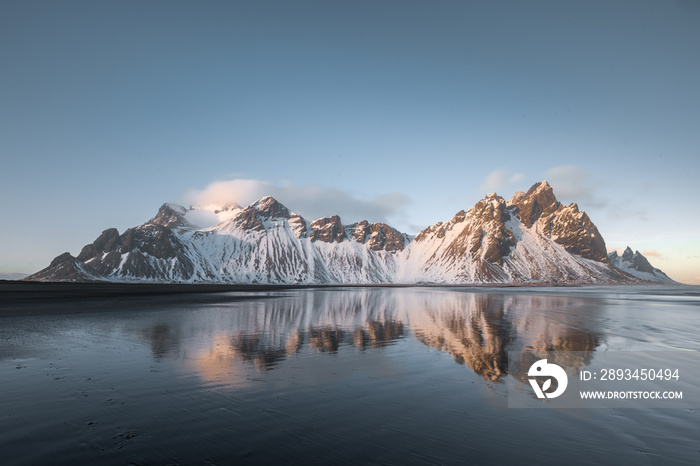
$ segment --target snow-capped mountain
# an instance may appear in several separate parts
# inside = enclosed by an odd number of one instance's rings
[[[414,237],[402,233],[383,223],[360,222],[347,225],[337,215],[309,222],[271,197],[265,197],[244,208],[236,205],[220,206],[192,206],[188,209],[174,204],[164,204],[151,220],[121,234],[114,228],[106,230],[91,244],[85,246],[76,258],[66,252],[53,260],[50,266],[26,279],[49,281],[90,281],[94,280],[152,282],[300,284],[413,284],[420,283],[459,284],[482,283],[531,284],[585,284],[632,283],[641,280],[659,281],[660,275],[636,276],[607,258],[604,240],[587,215],[574,204],[565,206],[558,202],[547,181],[533,185],[527,193],[519,192],[507,202],[495,194],[488,195],[469,210],[458,212],[451,220],[430,226]]]
[[[607,257],[610,264],[619,269],[624,271],[629,274],[642,280],[664,283],[674,283],[676,282],[659,269],[652,266],[646,257],[638,251],[633,252],[631,248],[627,247],[621,256],[615,251],[611,252]]]

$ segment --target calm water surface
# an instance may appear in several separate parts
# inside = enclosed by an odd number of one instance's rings
[[[700,414],[693,409],[507,409],[507,351],[651,351],[655,350],[700,351],[700,291],[692,287],[516,289],[414,288],[347,288],[230,294],[241,299],[222,304],[156,304],[133,301],[111,310],[93,309],[0,318],[0,450],[3,464],[427,464],[700,464]],[[700,385],[700,368],[689,380]]]

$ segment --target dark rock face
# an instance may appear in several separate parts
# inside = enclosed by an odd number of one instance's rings
[[[339,216],[333,215],[335,216],[318,219],[311,223],[310,239],[313,241],[320,241],[328,243],[337,242],[339,243],[348,238],[347,237]]]
[[[113,250],[104,255],[97,255],[93,258],[84,261],[90,264],[85,266],[89,266],[91,270],[104,275],[109,275],[118,270],[122,261],[122,256],[117,247]]]
[[[167,228],[157,225],[146,225],[146,226],[129,229],[120,236],[119,241],[120,246],[119,251],[122,254],[135,250],[159,259],[171,259],[176,257],[179,249],[182,245],[179,239]]]
[[[358,242],[362,244],[369,242],[370,249],[376,251],[385,250],[392,253],[404,250],[406,242],[405,236],[397,230],[384,223],[374,223],[370,224],[366,219],[362,221],[348,226],[347,229],[352,232],[352,237]]]
[[[113,249],[115,245],[119,240],[119,234],[117,228],[109,228],[111,229],[104,230],[100,236],[92,243],[85,246],[77,257],[77,259],[83,262]]]
[[[69,252],[65,252],[54,258],[50,264],[50,267],[55,267],[74,260],[75,259]]]
[[[508,204],[517,208],[517,213],[523,224],[529,228],[536,227],[540,228],[541,233],[563,246],[567,251],[584,258],[607,263],[607,252],[604,240],[595,226],[585,212],[580,212],[576,203],[567,207],[558,202],[549,184],[545,181],[533,185],[526,194],[518,193]]]
[[[105,230],[93,243],[84,247],[77,259],[66,253],[56,258],[49,267],[55,269],[55,277],[64,281],[78,275],[105,277],[136,277],[148,279],[157,279],[165,274],[179,276],[185,279],[194,274],[194,265],[184,253],[185,246],[170,229],[155,223],[148,223],[139,227],[129,229],[120,236],[115,228]],[[64,262],[71,265],[57,267]]]

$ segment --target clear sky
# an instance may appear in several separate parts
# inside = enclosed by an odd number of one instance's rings
[[[452,216],[494,190],[505,198],[546,178],[562,202],[575,202],[593,218],[611,250],[632,246],[678,281],[700,284],[700,182],[700,2],[694,0],[480,1],[94,1],[26,1],[0,2],[0,195],[3,202],[0,232],[0,272],[35,272],[64,250],[76,254],[109,226],[123,231],[152,217],[163,202],[188,203],[218,195],[249,197],[265,191],[308,218],[339,213],[347,223],[363,219],[386,221],[409,234]]]

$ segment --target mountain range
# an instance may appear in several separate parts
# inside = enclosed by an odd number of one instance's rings
[[[528,285],[627,284],[645,282],[675,283],[639,253],[633,253],[629,248],[619,257],[615,251],[608,255],[603,237],[585,212],[580,211],[576,204],[564,205],[557,200],[550,185],[545,181],[534,184],[527,192],[518,191],[509,201],[495,194],[489,194],[467,211],[460,211],[449,221],[435,223],[414,236],[403,233],[384,223],[359,222],[345,225],[338,215],[309,221],[291,211],[272,197],[265,197],[244,208],[236,204],[181,207],[175,204],[164,204],[149,222],[120,233],[114,228],[107,229],[92,243],[85,246],[76,257],[66,252],[55,258],[48,267],[25,279],[43,281],[104,281],[127,282],[283,284],[501,284]]]

